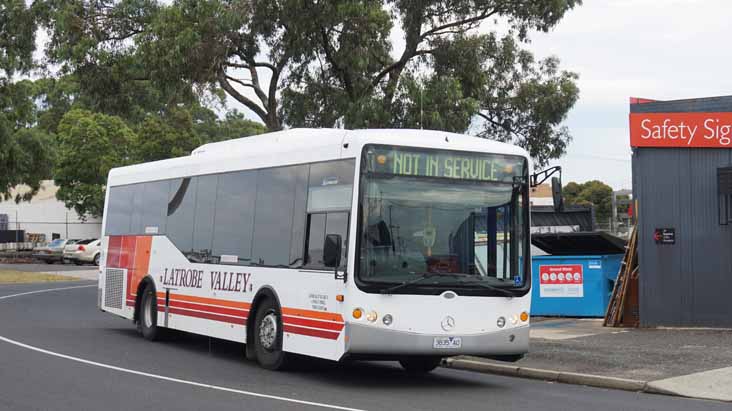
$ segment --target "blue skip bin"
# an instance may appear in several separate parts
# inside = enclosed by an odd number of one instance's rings
[[[548,239],[547,235],[541,235],[539,241],[531,241],[537,246],[548,252],[563,254],[573,251],[604,252],[608,254],[556,255],[544,255],[532,257],[532,301],[531,314],[535,316],[600,317],[604,316],[623,256],[622,240],[613,238],[611,242],[597,241],[595,245],[605,243],[604,246],[581,250],[571,245],[577,241],[566,241],[568,234],[557,235],[551,234],[555,237],[563,237],[558,240]],[[581,235],[587,240],[588,235],[594,234],[605,238],[605,233],[572,233]],[[594,241],[581,241],[584,248]]]

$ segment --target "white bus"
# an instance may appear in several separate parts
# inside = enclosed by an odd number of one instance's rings
[[[529,349],[530,278],[528,189],[530,176],[528,154],[520,147],[463,135],[427,130],[360,130],[294,129],[200,146],[190,156],[112,169],[108,176],[98,305],[103,310],[133,320],[145,338],[155,340],[167,328],[246,343],[246,356],[269,369],[284,368],[294,354],[334,360],[359,359],[398,360],[408,372],[429,372],[443,357],[469,354],[516,361]]]

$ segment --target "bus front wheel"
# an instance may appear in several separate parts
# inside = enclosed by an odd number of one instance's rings
[[[138,329],[147,340],[154,341],[160,339],[162,331],[157,325],[157,298],[154,287],[150,284],[148,284],[143,291],[138,319]]]
[[[412,357],[402,358],[399,362],[406,371],[411,374],[425,374],[430,372],[436,368],[441,363],[442,357],[429,357]]]
[[[254,328],[254,336],[253,340],[257,361],[263,368],[273,370],[280,370],[286,368],[289,361],[288,354],[282,350],[282,340],[283,335],[281,315],[277,306],[272,299],[267,298],[258,306]]]

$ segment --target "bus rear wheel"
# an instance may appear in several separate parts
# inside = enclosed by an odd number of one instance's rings
[[[442,358],[429,356],[430,357],[408,357],[400,359],[399,362],[406,372],[410,374],[425,374],[430,372],[436,368],[441,362]]]
[[[147,284],[143,292],[140,306],[140,310],[138,318],[138,329],[147,340],[154,341],[158,340],[162,337],[163,330],[157,326],[157,297],[153,284]]]
[[[261,302],[258,308],[253,331],[254,331],[253,340],[257,361],[263,368],[271,370],[281,370],[286,368],[290,359],[288,354],[282,350],[282,343],[283,335],[281,315],[279,309],[272,299],[268,298]]]

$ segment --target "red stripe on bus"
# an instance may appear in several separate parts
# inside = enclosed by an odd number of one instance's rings
[[[249,303],[230,300],[218,299],[203,297],[194,296],[182,294],[176,294],[170,293],[170,298],[194,303],[198,303],[216,305],[231,307],[235,309],[249,309],[250,305]],[[158,297],[162,298],[166,297],[164,292],[157,292]]]
[[[168,307],[168,312],[172,314],[208,319],[216,321],[229,323],[233,324],[244,325],[246,324],[246,318],[241,318],[227,317],[222,315],[218,315],[213,313],[208,313],[188,310],[186,309],[172,307]],[[158,311],[164,312],[166,307],[158,306]]]
[[[317,328],[329,330],[340,331],[344,328],[344,324],[340,323],[336,323],[314,320],[297,317],[283,317],[283,322],[286,324],[298,325]]]
[[[169,302],[169,306],[174,307],[187,308],[196,310],[229,315],[238,316],[246,318],[248,315],[248,310],[235,309],[231,308],[217,307],[198,304],[178,301],[171,299]]]
[[[283,328],[285,332],[296,334],[335,340],[339,337],[340,333],[336,332],[320,330],[311,329],[285,324]]]

